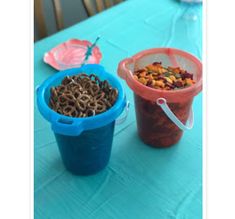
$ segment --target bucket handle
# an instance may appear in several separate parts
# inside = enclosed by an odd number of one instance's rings
[[[125,113],[123,117],[118,119],[115,121],[115,125],[119,125],[123,123],[127,118],[129,113],[130,103],[130,101],[127,101],[126,104],[125,109]]]
[[[187,120],[188,125],[184,125],[176,116],[171,110],[169,107],[165,98],[158,98],[156,101],[156,102],[161,108],[171,121],[183,131],[192,129],[194,124],[194,116],[192,108],[190,109],[188,121]]]
[[[83,130],[82,122],[80,121],[75,121],[71,119],[62,117],[59,117],[55,116],[57,117],[53,119],[52,128],[52,129],[55,133],[60,134],[72,136],[76,136],[80,134]]]

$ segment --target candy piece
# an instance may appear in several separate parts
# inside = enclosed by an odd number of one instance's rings
[[[163,81],[162,80],[159,80],[155,81],[155,82],[154,86],[163,87],[165,87],[165,85]]]
[[[165,79],[168,83],[173,84],[173,82],[170,78],[166,77],[165,78]]]
[[[142,77],[138,79],[139,82],[145,85],[147,84],[147,80],[144,78]]]
[[[182,74],[181,75],[181,76],[183,80],[188,78],[193,79],[193,75],[187,72]]]

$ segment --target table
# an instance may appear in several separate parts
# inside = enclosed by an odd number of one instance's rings
[[[42,118],[34,101],[34,205],[35,219],[87,219],[91,218],[104,219],[146,219],[187,219],[185,218],[196,219],[202,218],[202,93],[195,98],[193,105],[195,116],[195,125],[193,129],[184,133],[182,140],[176,145],[167,149],[154,149],[143,144],[137,136],[134,107],[132,93],[123,80],[122,81],[127,97],[131,103],[130,113],[125,123],[116,127],[110,163],[106,169],[95,175],[85,177],[73,175],[66,171],[61,160],[54,136],[47,121]],[[176,47],[190,52],[201,59],[202,53],[202,9],[200,5],[190,7],[173,0],[131,0],[123,3],[34,44],[34,86],[41,84],[45,79],[57,72],[42,61],[43,54],[58,44],[72,38],[86,39],[92,41],[100,34],[99,46],[103,54],[101,63],[109,72],[116,74],[118,64],[121,60],[147,48],[158,47]],[[196,13],[197,19],[193,21],[186,17],[192,10]]]

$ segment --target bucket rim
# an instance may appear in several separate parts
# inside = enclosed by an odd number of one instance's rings
[[[135,92],[139,93],[141,95],[140,89],[141,90],[146,89],[144,90],[149,91],[153,94],[154,93],[160,95],[167,96],[181,94],[187,94],[185,93],[191,94],[195,97],[202,89],[202,74],[199,74],[199,78],[196,82],[196,83],[188,87],[182,89],[174,90],[164,90],[156,89],[146,86],[134,79],[132,72],[128,69],[127,69],[126,65],[129,64],[133,63],[137,60],[147,55],[154,54],[158,54],[162,53],[171,56],[172,54],[176,54],[184,57],[187,58],[196,64],[197,67],[199,72],[202,72],[202,64],[200,60],[190,53],[176,48],[162,47],[160,48],[153,48],[141,51],[137,53],[131,57],[125,59],[120,62],[118,68],[118,72],[119,76],[123,78],[127,83],[130,88]]]

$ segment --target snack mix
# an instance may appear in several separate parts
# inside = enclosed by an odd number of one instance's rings
[[[194,84],[195,82],[193,79],[193,74],[189,73],[185,70],[184,70],[179,67],[174,68],[172,67],[163,67],[161,62],[155,62],[151,64],[146,66],[145,68],[135,71],[133,77],[142,84],[155,89],[168,90],[173,90],[185,88]]]
[[[51,94],[49,102],[49,107],[58,113],[68,116],[73,117],[85,117],[94,116],[98,114],[102,113],[106,111],[113,106],[117,98],[118,94],[118,90],[110,85],[107,80],[101,81],[97,76],[93,74],[89,75],[83,73],[78,75],[70,76],[66,76],[62,81],[61,85],[51,88]]]

